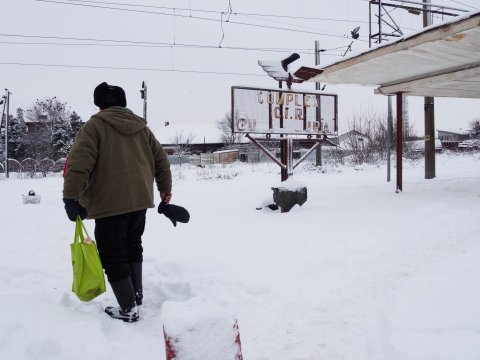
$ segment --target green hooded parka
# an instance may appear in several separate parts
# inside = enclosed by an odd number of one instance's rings
[[[146,125],[146,121],[125,107],[114,106],[103,110],[92,116],[81,128],[71,149],[64,177],[63,197],[70,199],[78,199],[81,205],[87,209],[89,218],[94,219],[117,215],[154,207],[153,185],[154,179],[160,192],[171,192],[172,184],[170,166],[166,153],[151,131]]]

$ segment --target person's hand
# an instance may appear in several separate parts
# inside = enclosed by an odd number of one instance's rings
[[[171,201],[172,195],[170,192],[160,192],[160,195],[161,199],[163,202],[168,204]]]
[[[87,216],[87,210],[80,205],[78,201],[79,200],[72,199],[68,199],[64,198],[63,200],[65,205],[65,210],[69,219],[72,221],[76,221],[78,215],[83,221]]]

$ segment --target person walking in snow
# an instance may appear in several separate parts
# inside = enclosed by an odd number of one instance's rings
[[[106,307],[105,312],[113,318],[133,323],[139,319],[138,305],[142,305],[142,273],[143,251],[141,238],[144,231],[147,208],[154,207],[154,194],[153,185],[155,181],[163,203],[169,203],[171,199],[172,180],[169,161],[165,151],[148,127],[146,121],[127,108],[125,92],[121,87],[113,86],[103,82],[94,89],[94,103],[101,110],[89,119],[80,129],[70,152],[64,176],[63,199],[69,220],[75,221],[77,217],[95,219],[95,236],[100,257],[108,279],[120,307]]]

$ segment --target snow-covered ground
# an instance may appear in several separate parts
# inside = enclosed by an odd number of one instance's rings
[[[394,181],[387,183],[385,166],[325,167],[321,172],[307,166],[296,169],[295,180],[308,185],[308,202],[288,213],[275,212],[263,207],[272,201],[271,186],[279,183],[279,168],[275,164],[218,166],[204,169],[185,165],[175,167],[173,203],[185,206],[191,212],[191,222],[175,227],[153,209],[148,212],[144,243],[144,304],[141,309],[142,320],[132,325],[111,319],[103,311],[104,306],[115,304],[111,290],[89,303],[81,303],[70,291],[72,276],[69,245],[73,237],[74,225],[66,217],[61,200],[62,178],[57,176],[45,178],[0,180],[0,310],[0,359],[165,359],[163,324],[169,320],[171,328],[180,333],[183,325],[204,323],[195,351],[211,354],[198,360],[216,360],[215,350],[223,351],[228,338],[208,329],[205,322],[227,316],[238,320],[244,360],[287,360],[350,359],[355,360],[480,359],[480,155],[480,154],[437,155],[437,178],[424,180],[423,162],[405,163],[403,193],[396,194]],[[22,196],[32,189],[43,198],[39,205],[22,205]],[[93,235],[94,221],[86,221],[87,230]]]

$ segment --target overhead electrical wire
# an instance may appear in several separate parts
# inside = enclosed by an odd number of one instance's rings
[[[185,8],[177,8],[160,6],[89,0],[34,0],[39,2],[68,5],[150,14],[217,22],[224,23],[293,32],[349,39],[347,35],[303,26],[274,20],[257,19],[258,17],[273,18],[284,18],[302,20],[325,21],[353,23],[370,23],[366,21],[285,15],[260,13],[234,12],[229,1],[229,10],[225,11]],[[107,47],[116,46],[161,47],[175,47],[253,51],[276,52],[294,51],[306,54],[314,54],[314,50],[306,49],[259,48],[222,46],[174,43],[135,41],[107,39],[83,38],[15,34],[0,34],[0,36],[45,39],[68,41],[78,41],[74,43],[54,42],[32,42],[0,41],[0,43],[18,45],[44,45],[67,46],[103,46]],[[229,72],[170,69],[102,66],[62,64],[29,63],[13,62],[0,62],[0,65],[78,68],[125,70],[208,74],[217,75],[260,76],[265,75],[256,74]],[[249,17],[255,20],[271,22],[316,31],[310,31],[236,21],[230,19],[232,15]],[[208,13],[220,15],[219,19],[197,16],[193,16],[191,12]],[[169,10],[174,13],[143,10],[148,8]],[[450,1],[475,9],[475,7],[454,0]],[[348,47],[342,46],[326,50],[332,51]],[[178,11],[190,12],[188,15],[179,14]],[[324,53],[322,55],[338,56],[342,55]],[[83,43],[79,41],[92,41],[97,43]],[[113,7],[115,6],[133,7],[129,8]],[[355,40],[365,42],[368,40]],[[224,20],[224,15],[229,17]]]
[[[310,17],[252,13],[245,13],[233,12],[230,4],[229,12],[194,9],[170,8],[166,7],[88,0],[35,0],[39,2],[78,6],[103,9],[170,16],[225,23],[262,28],[342,38],[350,38],[346,35],[331,32],[309,31],[230,20],[231,15],[242,16],[276,18],[284,18],[310,20],[353,22],[358,22],[353,20],[333,19]],[[315,54],[314,49],[305,49],[265,48],[235,47],[228,46],[224,47],[207,45],[193,44],[172,43],[122,40],[66,37],[33,35],[9,34],[0,34],[2,36],[56,40],[63,41],[75,41],[74,43],[56,42],[50,41],[36,42],[2,41],[0,43],[18,45],[44,45],[67,46],[127,46],[150,47],[178,47],[256,51],[277,52],[294,51],[309,54]],[[168,69],[156,68],[123,67],[65,64],[32,63],[18,62],[0,62],[0,65],[23,66],[54,67],[100,69],[146,71],[187,73],[221,75],[252,76],[260,77],[265,75],[233,72],[209,71],[176,69],[172,67]],[[220,14],[221,19],[196,16],[192,16],[192,12],[200,12]],[[172,13],[142,10],[147,8],[166,9],[173,11]],[[121,8],[109,6],[102,6],[96,4],[128,6],[142,9]],[[346,48],[346,45],[325,50],[332,51]],[[323,56],[342,56],[339,54],[334,54],[324,53]],[[280,21],[260,19],[254,20],[276,22],[282,24]],[[189,15],[181,14],[177,11],[190,11]],[[286,24],[292,26],[303,27],[295,24]],[[223,19],[223,15],[227,15],[228,19]]]
[[[39,2],[68,5],[86,7],[97,8],[111,10],[132,12],[152,14],[177,17],[194,19],[198,20],[218,22],[224,22],[220,19],[208,18],[196,16],[166,13],[152,11],[132,9],[97,5],[93,5],[78,3],[81,0],[73,0],[77,2],[54,0],[35,0]],[[348,38],[348,36],[344,34],[330,34],[322,32],[310,31],[287,28],[257,24],[235,21],[231,20],[227,22],[231,24],[239,25],[277,30],[293,32],[327,36],[331,37],[344,38]],[[368,42],[366,40],[362,40],[358,39],[354,41]]]
[[[315,30],[319,31],[318,29],[306,26],[298,25],[287,22],[276,20],[260,19],[256,16],[250,15],[240,15],[246,18],[256,20],[268,22],[278,24],[285,25],[294,26],[298,28],[309,30]],[[323,34],[325,35],[329,34],[334,35],[340,35],[340,33],[327,31],[325,30],[320,30],[325,33]]]
[[[244,76],[261,77],[265,77],[265,74],[240,73],[232,72],[208,71],[173,69],[148,68],[126,67],[101,66],[87,65],[58,64],[32,63],[10,62],[0,62],[0,65],[32,66],[43,67],[53,67],[76,68],[101,69],[118,70],[148,71],[161,72],[191,73],[209,75],[227,75]]]
[[[235,11],[231,12],[212,10],[171,7],[152,5],[146,5],[116,2],[112,2],[93,0],[65,0],[71,3],[86,3],[112,5],[125,6],[144,8],[163,9],[174,11],[185,11],[191,14],[187,17],[192,17],[191,12],[199,12],[229,15],[233,15],[249,17],[260,17],[283,18],[302,20],[322,21],[343,22],[357,24],[369,24],[369,21],[348,19],[327,18],[299,16],[276,14],[241,12]],[[301,28],[314,29],[310,27],[300,26],[295,24],[278,22],[277,23],[296,26]],[[405,29],[415,31],[419,29],[405,28]],[[331,33],[335,35],[342,35],[341,33]],[[44,0],[35,0],[39,2]],[[363,0],[367,2],[371,0]]]
[[[115,46],[150,47],[174,47],[187,48],[235,50],[245,51],[276,52],[283,53],[292,51],[305,54],[314,54],[314,50],[312,49],[269,48],[239,47],[225,46],[227,47],[219,47],[212,45],[190,44],[176,43],[139,41],[126,40],[108,39],[88,38],[70,37],[48,36],[35,35],[15,34],[10,34],[0,33],[0,37],[13,37],[33,39],[71,41],[76,41],[76,43],[46,42],[32,42],[0,41],[0,43],[10,44],[27,45],[31,45],[40,44],[44,45],[75,46]],[[345,48],[347,46],[343,46],[327,49],[327,51],[333,51]],[[82,43],[82,41],[89,41],[90,43]],[[336,55],[334,54],[323,54],[326,55]],[[92,42],[99,42],[97,43],[91,43]]]
[[[185,47],[180,44],[172,45],[151,45],[129,44],[111,44],[89,43],[71,43],[49,42],[26,42],[4,41],[0,40],[0,44],[13,45],[43,45],[54,46],[85,46],[108,47],[133,47],[152,48],[159,47],[166,48]],[[188,46],[188,48],[194,48],[219,49],[229,49],[227,48],[219,48],[215,46],[210,47],[198,46]],[[255,51],[277,52],[284,53],[287,51],[285,50],[264,50],[260,49]],[[295,51],[298,53],[310,55],[313,55],[315,51],[313,50],[309,52],[305,52]],[[322,56],[340,56],[340,54],[322,53]],[[244,50],[249,51],[254,49],[231,48],[230,50]]]
[[[477,10],[479,10],[479,8],[463,3],[459,1],[453,0],[449,0],[451,1],[458,4],[471,8]]]
[[[173,9],[188,12],[199,12],[221,14],[221,13],[228,14],[231,12],[229,11],[207,10],[203,9],[199,9],[171,7],[152,5],[133,4],[129,3],[113,2],[102,1],[86,0],[66,0],[72,2],[87,3],[102,4],[106,4],[124,6],[138,7],[143,8],[151,8],[173,10]],[[233,15],[256,16],[266,17],[283,18],[287,18],[304,20],[323,21],[342,22],[365,23],[369,24],[367,21],[342,19],[300,16],[276,14],[259,13],[255,13],[232,11],[231,14]]]

